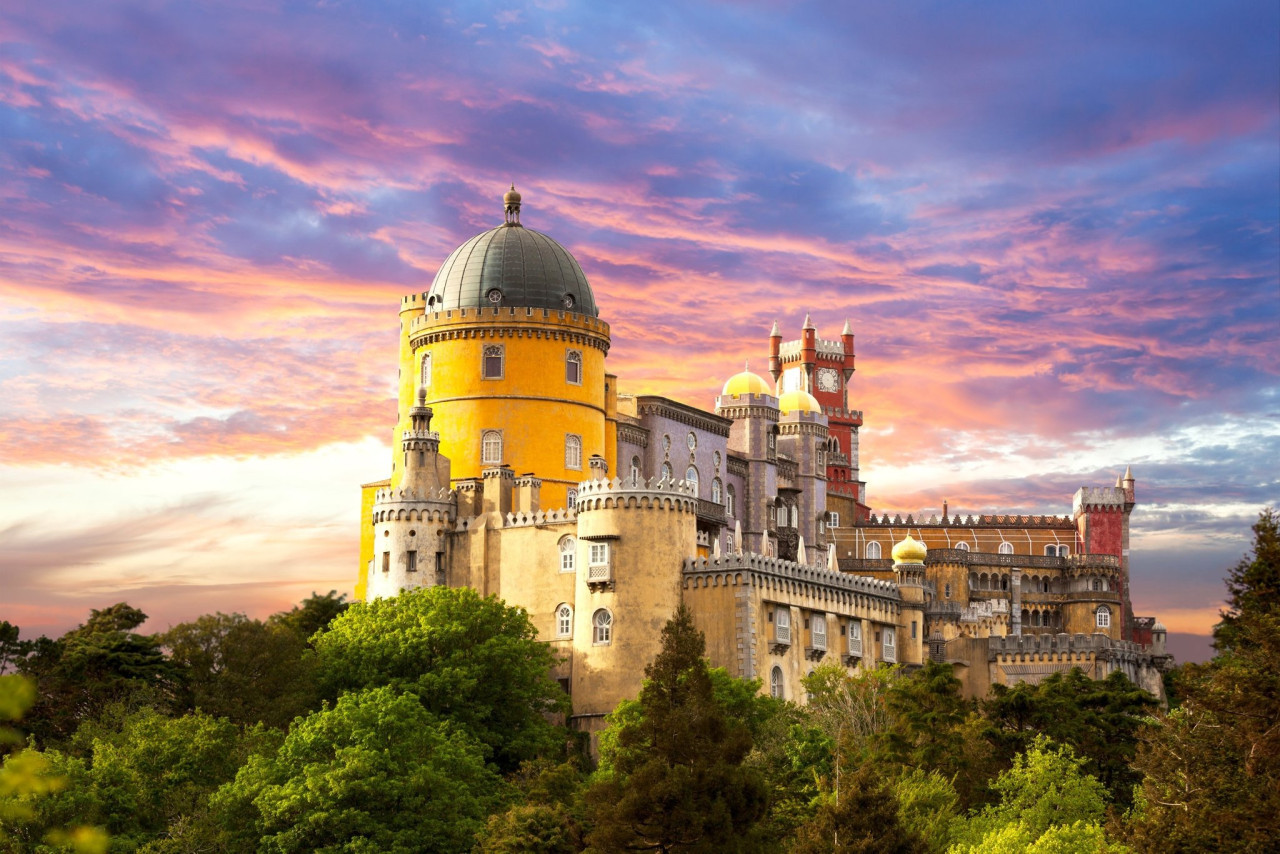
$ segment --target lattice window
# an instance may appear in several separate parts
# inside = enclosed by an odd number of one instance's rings
[[[791,626],[790,613],[789,609],[779,607],[775,613],[775,638],[780,643],[790,643],[791,639]]]
[[[557,608],[556,615],[556,636],[560,638],[567,638],[572,636],[573,622],[573,610],[571,606],[566,603],[561,605]]]
[[[559,546],[560,554],[560,572],[570,573],[574,572],[576,567],[576,541],[571,537],[567,537],[562,539]]]
[[[785,689],[783,673],[780,667],[776,666],[772,668],[770,679],[770,690],[771,696],[781,699],[785,699]]]
[[[1109,628],[1111,623],[1111,614],[1110,609],[1105,606],[1101,606],[1097,609],[1096,616],[1096,624],[1098,628]]]
[[[565,438],[565,466],[567,469],[582,470],[582,440],[580,436],[569,434]]]
[[[813,617],[811,624],[812,643],[815,648],[825,650],[827,647],[827,624],[824,616],[818,615]]]
[[[502,463],[503,457],[503,439],[500,431],[485,431],[482,435],[482,463],[488,465],[498,465]]]

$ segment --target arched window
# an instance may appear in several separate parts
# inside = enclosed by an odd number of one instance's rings
[[[673,481],[673,471],[669,463],[663,462],[661,469],[661,479],[667,481]]]
[[[686,482],[692,486],[694,495],[699,495],[699,478],[697,469],[691,465],[686,472],[685,478]]]
[[[1067,557],[1070,555],[1070,551],[1069,546],[1065,545],[1058,545],[1058,556],[1063,557]]]
[[[1099,628],[1109,628],[1111,623],[1111,614],[1110,609],[1105,606],[1101,606],[1097,609],[1096,616],[1096,626]]]
[[[1039,611],[1032,611],[1031,618],[1031,625],[1034,627],[1039,627],[1041,624],[1041,617]]]
[[[1091,590],[1094,592],[1100,592],[1102,589],[1102,583],[1100,579],[1096,578],[1091,578]]]
[[[815,615],[811,621],[811,630],[813,646],[817,649],[821,649],[825,650],[827,647],[827,629],[825,616],[819,615]]]
[[[725,503],[726,514],[731,518],[735,516],[735,490],[732,484],[726,486]]]
[[[576,567],[576,540],[571,537],[566,537],[561,540],[559,545],[560,557],[560,571],[567,573],[574,572]]]
[[[485,431],[482,435],[482,463],[489,465],[498,465],[502,463],[503,455],[503,439],[500,431]]]
[[[556,609],[556,637],[561,638],[566,638],[571,637],[573,626],[573,609],[568,603],[563,603]]]
[[[881,559],[882,550],[881,549],[881,544],[877,542],[867,542],[865,549],[865,555],[866,559]]]
[[[580,436],[568,434],[565,437],[565,467],[568,469],[581,470],[582,466],[582,440]]]
[[[428,352],[423,355],[421,363],[420,380],[420,384],[425,387],[429,387],[431,382],[431,354]]]
[[[781,699],[785,699],[785,692],[782,669],[775,665],[772,669],[770,677],[770,688],[771,696]]]
[[[630,476],[632,483],[638,483],[641,478],[641,467],[640,458],[634,455],[631,461]]]
[[[947,582],[944,586],[944,598],[949,599],[951,598],[951,584]]]
[[[796,505],[790,505],[790,527],[798,527],[798,509]]]
[[[711,499],[713,503],[720,504],[723,502],[723,490],[722,481],[718,478],[714,478],[712,482],[712,494]]]
[[[487,345],[483,348],[482,369],[482,379],[502,379],[504,375],[504,345]]]
[[[998,550],[998,554],[1014,554],[1014,548],[1012,543],[1003,540],[999,545]]]
[[[578,494],[577,489],[571,488],[567,490],[566,509],[576,507],[576,502]]]
[[[1044,554],[1047,556],[1057,556],[1057,546],[1054,544],[1049,544],[1044,547]]]
[[[611,643],[612,633],[612,615],[607,609],[598,609],[593,616],[593,645],[607,645]]]
[[[962,541],[956,543],[956,548],[963,551],[970,551],[969,543]]]
[[[566,382],[573,385],[582,385],[582,353],[578,350],[568,350],[566,353]]]
[[[777,508],[777,523],[779,527],[786,527],[788,519],[787,506],[779,504]]]

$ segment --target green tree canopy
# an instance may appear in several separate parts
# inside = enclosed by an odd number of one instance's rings
[[[307,635],[283,622],[251,620],[246,615],[216,613],[174,626],[161,637],[173,663],[179,668],[188,691],[189,707],[242,724],[262,723],[284,729],[293,718],[313,710],[320,703],[315,660],[308,652]]]
[[[683,604],[662,631],[662,652],[645,668],[646,679],[637,708],[632,705],[623,719],[615,721],[616,737],[603,742],[611,745],[606,770],[586,794],[593,828],[587,839],[590,851],[725,852],[754,850],[753,830],[767,806],[767,788],[757,772],[741,765],[752,745],[748,724],[730,718],[723,704],[716,699],[710,670],[704,658],[705,638],[693,625],[690,612]]]
[[[281,854],[320,852],[454,853],[469,850],[488,813],[499,804],[501,781],[485,763],[483,746],[467,731],[428,712],[416,696],[385,686],[342,695],[332,709],[327,707],[294,724],[277,752],[251,757],[234,780],[215,795],[211,805],[225,834],[217,844],[230,851],[269,851]]]
[[[547,644],[540,642],[525,610],[507,606],[494,596],[485,598],[468,588],[433,587],[402,592],[394,597],[356,604],[334,619],[326,632],[315,636],[315,652],[330,696],[384,685],[415,695],[429,713],[459,724],[485,745],[500,770],[514,770],[525,759],[556,752],[563,748],[565,732],[548,721],[548,713],[568,711],[568,699],[548,674],[557,657]]]
[[[793,854],[915,854],[925,849],[924,839],[900,823],[898,811],[898,802],[884,779],[879,778],[871,766],[865,766],[843,780],[838,791],[821,799],[821,803],[813,818],[799,827],[795,840],[789,850]]]

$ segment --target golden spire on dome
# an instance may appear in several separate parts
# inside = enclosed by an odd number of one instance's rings
[[[503,198],[504,204],[504,220],[506,225],[511,226],[520,226],[520,211],[522,196],[515,188],[513,181],[509,191],[505,193]]]
[[[916,540],[908,534],[905,538],[893,547],[891,554],[895,564],[923,564],[927,553],[927,546],[923,543]]]

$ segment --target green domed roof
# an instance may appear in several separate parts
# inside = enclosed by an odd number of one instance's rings
[[[471,238],[452,252],[440,268],[426,296],[428,311],[499,306],[565,309],[592,316],[599,316],[592,292],[579,264],[565,248],[545,234],[523,227],[519,221],[520,197],[513,189],[505,195],[506,223]]]

